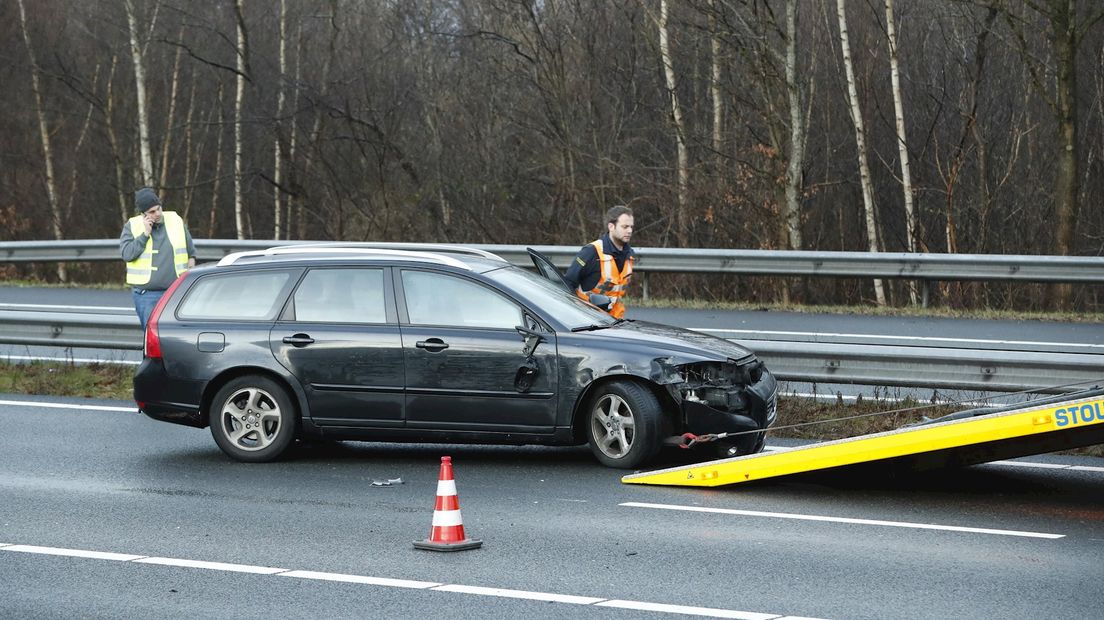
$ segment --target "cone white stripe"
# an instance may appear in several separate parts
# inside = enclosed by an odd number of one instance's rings
[[[455,483],[455,480],[439,480],[437,488],[437,496],[453,496],[457,495],[457,491]]]
[[[436,527],[441,526],[457,526],[462,525],[461,510],[455,510],[437,511],[435,510],[433,515],[432,526]]]

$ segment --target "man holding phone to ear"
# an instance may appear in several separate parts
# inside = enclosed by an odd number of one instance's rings
[[[178,276],[194,266],[196,252],[193,240],[182,219],[176,212],[163,210],[161,200],[153,189],[146,187],[135,192],[135,204],[138,214],[124,224],[120,238],[120,248],[123,260],[127,263],[126,283],[132,287],[132,297],[143,331],[154,308],[166,290]]]

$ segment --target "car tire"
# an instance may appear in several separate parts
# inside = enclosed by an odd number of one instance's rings
[[[591,451],[600,462],[608,467],[629,469],[637,467],[655,456],[662,446],[660,432],[662,421],[662,407],[653,393],[641,384],[627,381],[613,381],[600,387],[589,401],[585,420],[588,441]]]
[[[220,389],[213,399],[209,413],[209,425],[216,444],[231,458],[244,462],[267,462],[278,458],[291,444],[295,437],[297,417],[293,402],[284,388],[270,378],[256,375],[250,375],[233,379]]]

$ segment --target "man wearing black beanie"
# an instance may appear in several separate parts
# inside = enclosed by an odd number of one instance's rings
[[[161,199],[152,188],[145,187],[135,192],[135,204],[138,214],[124,224],[120,238],[120,248],[123,260],[127,262],[127,284],[133,287],[132,297],[143,331],[154,308],[166,290],[178,276],[194,266],[196,253],[194,243],[181,217],[173,211],[163,211]]]

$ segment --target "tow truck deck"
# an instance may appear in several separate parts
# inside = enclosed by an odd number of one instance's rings
[[[787,475],[867,464],[898,468],[919,469],[976,464],[1104,443],[1104,388],[1094,388],[1074,393],[997,408],[972,409],[890,431],[731,458],[627,475],[621,479],[626,484],[715,487],[762,480]]]

